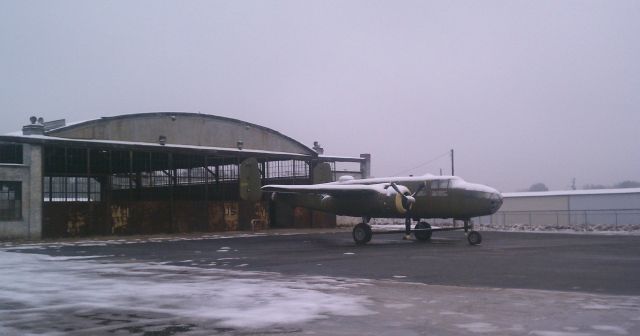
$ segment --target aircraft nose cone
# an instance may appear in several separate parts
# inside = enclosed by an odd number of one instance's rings
[[[503,202],[503,198],[500,192],[496,191],[491,195],[491,209],[492,213],[494,213],[502,206]]]

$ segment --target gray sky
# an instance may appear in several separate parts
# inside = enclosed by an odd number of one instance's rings
[[[610,184],[629,179],[640,180],[640,1],[160,1],[0,1],[0,112],[5,119],[0,125],[0,134],[19,130],[31,115],[76,121],[129,113],[160,111],[190,111],[231,117],[270,127],[311,146],[314,140],[320,141],[328,154],[356,156],[367,151],[373,155],[373,175],[438,173],[439,168],[450,169],[447,156],[415,171],[406,171],[453,148],[456,152],[456,173],[468,180],[488,184],[506,192],[525,188],[536,182],[544,182],[552,189],[566,189],[575,176],[579,187],[587,183]]]

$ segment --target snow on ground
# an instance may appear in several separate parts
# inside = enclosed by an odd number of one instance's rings
[[[292,277],[274,273],[252,272],[167,265],[163,263],[116,262],[105,256],[57,257],[0,250],[0,335],[198,335],[294,334],[299,335],[362,335],[367,334],[392,335],[521,335],[640,335],[640,297],[520,289],[472,288],[418,284],[388,280],[382,281],[318,277]]]
[[[640,224],[622,224],[618,225],[612,224],[567,224],[559,226],[555,224],[530,224],[526,223],[504,224],[493,223],[491,224],[476,224],[475,227],[478,230],[511,232],[542,232],[565,233],[579,233],[602,234],[640,234]]]
[[[43,250],[51,248],[59,248],[67,246],[78,246],[82,247],[103,246],[132,244],[155,243],[186,241],[211,240],[224,239],[254,237],[267,235],[288,235],[301,234],[297,232],[288,232],[284,233],[280,232],[268,233],[263,232],[241,233],[227,233],[217,234],[195,234],[180,236],[157,236],[137,237],[133,236],[117,239],[112,238],[96,239],[69,240],[32,242],[0,242],[0,248],[4,250],[10,250],[14,251],[21,250]]]
[[[98,312],[110,312],[110,317],[121,310],[130,310],[129,315],[144,316],[153,320],[161,319],[198,320],[210,321],[219,327],[252,329],[299,323],[336,316],[358,316],[372,313],[367,307],[368,302],[366,298],[343,293],[347,288],[360,285],[356,282],[324,277],[286,278],[276,274],[195,268],[148,263],[104,263],[100,257],[55,257],[43,255],[0,251],[0,335],[26,334],[25,328],[32,332],[53,335],[64,333],[64,323],[59,326],[55,321],[67,319],[71,316],[91,316]],[[110,322],[103,326],[89,323],[83,329],[96,332],[108,330]]]

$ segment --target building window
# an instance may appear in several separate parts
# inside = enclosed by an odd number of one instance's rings
[[[44,187],[43,194],[45,202],[97,202],[101,201],[101,185],[95,178],[79,177],[52,177],[46,176],[43,181]]]
[[[21,182],[5,181],[0,181],[0,220],[4,221],[21,220],[22,216],[21,205]]]
[[[284,160],[282,161],[273,161],[267,162],[265,167],[264,178],[268,179],[289,178],[309,178],[309,167],[308,163],[304,161],[292,160]]]
[[[21,164],[23,163],[23,150],[21,144],[16,144],[0,143],[0,163]]]

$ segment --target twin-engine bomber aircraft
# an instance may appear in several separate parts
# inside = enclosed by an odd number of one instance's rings
[[[353,238],[356,244],[366,244],[371,240],[373,232],[369,222],[371,218],[405,218],[405,240],[413,233],[417,240],[426,241],[430,239],[433,232],[463,229],[470,245],[480,244],[482,240],[481,234],[473,230],[473,224],[470,218],[494,214],[503,203],[500,192],[485,185],[469,183],[456,176],[436,176],[428,174],[421,176],[357,179],[346,175],[336,182],[308,185],[266,185],[261,188],[265,192],[273,192],[272,198],[276,201],[281,201],[291,205],[347,216],[362,217],[364,221],[353,228]],[[465,221],[463,227],[432,228],[430,224],[420,219],[449,218]],[[411,227],[411,218],[418,222],[412,231]]]

